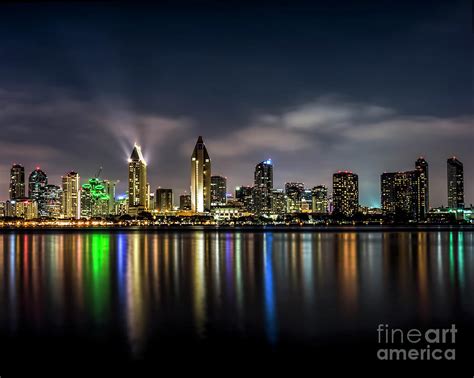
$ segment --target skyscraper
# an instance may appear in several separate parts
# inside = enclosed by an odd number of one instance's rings
[[[273,165],[271,159],[266,159],[268,160],[263,161],[256,165],[255,170],[254,177],[253,200],[254,212],[257,214],[262,214],[266,215],[271,213],[271,194],[273,187]]]
[[[187,194],[181,194],[179,198],[179,204],[180,210],[186,211],[191,210],[191,195]]]
[[[222,206],[226,204],[227,187],[226,186],[227,181],[226,177],[220,176],[211,176],[211,206]]]
[[[417,169],[412,171],[383,173],[381,176],[381,201],[383,213],[387,216],[396,218],[403,221],[412,220],[420,220],[424,218],[425,200],[424,196],[422,196],[423,186],[425,184],[424,173]]]
[[[252,195],[253,189],[251,186],[239,186],[235,188],[235,199],[240,203],[241,203],[244,209],[249,212],[253,211],[253,199]]]
[[[72,219],[79,219],[81,214],[80,193],[80,178],[78,173],[72,171],[62,177],[62,214],[63,218]]]
[[[137,215],[139,212],[146,211],[148,201],[147,194],[148,190],[147,185],[147,164],[142,154],[141,147],[135,144],[128,164],[129,170],[128,195],[129,195],[128,211],[130,215]]]
[[[423,157],[419,157],[416,161],[415,165],[416,169],[419,173],[419,178],[420,183],[419,190],[419,196],[417,204],[418,208],[418,214],[420,215],[420,219],[424,219],[429,210],[429,169],[427,161]]]
[[[172,189],[170,189],[158,188],[156,191],[156,195],[155,199],[156,205],[156,209],[160,212],[165,212],[172,211],[173,209],[173,194]]]
[[[358,179],[358,175],[347,171],[339,171],[333,175],[333,199],[334,213],[349,217],[353,216],[358,212],[359,198]]]
[[[208,153],[203,141],[202,136],[199,136],[191,158],[191,203],[192,211],[196,213],[201,213],[206,211],[210,211],[211,207],[211,161]]]
[[[95,217],[105,217],[109,215],[109,197],[106,186],[103,180],[96,177],[88,180],[88,182],[82,185],[81,196],[81,216],[86,218]]]
[[[289,213],[298,212],[301,210],[301,203],[303,195],[304,189],[304,183],[296,182],[290,182],[285,184],[285,192],[287,199],[287,210]]]
[[[37,166],[36,169],[32,171],[29,177],[28,186],[28,197],[33,200],[37,201],[38,215],[41,216],[48,216],[46,209],[46,205],[44,197],[44,194],[48,181],[47,175]]]
[[[25,172],[24,167],[19,164],[14,164],[11,169],[10,174],[10,182],[9,195],[10,199],[16,199],[25,198]]]
[[[464,182],[463,167],[463,163],[455,157],[447,159],[447,174],[448,196],[448,207],[452,209],[464,209]]]
[[[61,215],[62,191],[60,187],[56,185],[47,185],[43,194],[45,205],[45,210],[47,214],[46,216],[52,218],[59,218]]]
[[[315,186],[312,190],[312,210],[314,213],[325,214],[328,212],[328,190],[326,186],[322,185],[317,185],[319,186]]]

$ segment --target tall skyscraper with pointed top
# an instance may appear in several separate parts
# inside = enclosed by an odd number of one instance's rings
[[[202,136],[199,136],[191,158],[191,207],[193,212],[200,213],[210,211],[211,207],[211,160],[203,141]]]
[[[128,207],[128,213],[131,215],[138,215],[139,212],[146,211],[148,201],[147,194],[148,190],[147,183],[147,164],[142,154],[141,147],[135,144],[129,162],[129,177],[128,194],[129,198]]]

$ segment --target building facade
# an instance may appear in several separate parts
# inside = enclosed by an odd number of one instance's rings
[[[31,199],[36,201],[38,205],[38,212],[39,216],[44,217],[48,216],[46,209],[46,205],[44,197],[46,187],[48,184],[48,178],[46,174],[38,167],[34,170],[33,170],[29,176],[28,185],[28,197]]]
[[[448,207],[452,209],[464,209],[464,184],[463,163],[455,157],[447,159],[447,168],[448,202]]]
[[[142,154],[141,147],[137,145],[135,145],[128,163],[128,211],[130,215],[137,215],[139,213],[147,210],[148,198],[147,194],[148,190],[147,185],[147,164]]]
[[[77,172],[72,171],[62,177],[62,208],[61,212],[63,218],[72,219],[80,219],[81,211],[80,182],[80,178]]]
[[[359,198],[358,175],[348,171],[339,171],[333,175],[333,213],[347,217],[352,217],[357,214],[359,203]]]
[[[155,200],[156,206],[156,210],[159,212],[168,212],[173,210],[173,193],[172,189],[157,188],[156,193]]]
[[[16,199],[25,198],[25,171],[24,167],[19,164],[14,164],[10,171],[10,177],[9,198],[12,200]]]
[[[215,175],[217,176],[211,176],[211,207],[218,206],[224,206],[227,201],[227,181],[226,177]]]
[[[326,186],[322,185],[319,185],[312,188],[312,211],[315,213],[322,214],[326,214],[328,211],[328,190]]]
[[[254,185],[252,194],[253,200],[253,210],[255,214],[260,215],[267,215],[271,213],[271,195],[273,188],[273,165],[271,159],[266,159],[268,160],[263,161],[256,165],[254,175]]]
[[[198,213],[208,212],[211,208],[211,160],[208,153],[202,138],[202,136],[199,136],[191,158],[191,208],[193,212]]]

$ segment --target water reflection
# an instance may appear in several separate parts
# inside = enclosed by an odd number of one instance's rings
[[[132,356],[138,357],[145,353],[149,342],[159,343],[160,337],[175,335],[203,340],[219,336],[260,339],[273,346],[284,340],[317,340],[319,335],[364,328],[373,329],[373,325],[383,321],[410,324],[429,324],[434,321],[450,320],[460,312],[472,317],[474,312],[471,294],[474,287],[474,237],[472,232],[366,233],[283,233],[217,232],[197,231],[180,233],[129,232],[125,233],[15,233],[0,235],[0,330],[11,335],[21,332],[40,335],[81,333],[85,337],[106,339],[111,335],[123,335]]]

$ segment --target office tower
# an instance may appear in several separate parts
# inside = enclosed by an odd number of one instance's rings
[[[334,213],[340,215],[347,217],[353,217],[358,211],[359,200],[358,179],[358,175],[347,171],[340,171],[333,175],[333,199]]]
[[[447,173],[448,195],[448,207],[452,209],[464,209],[464,185],[463,164],[456,157],[452,157],[447,160]]]
[[[11,169],[10,173],[10,177],[9,198],[14,199],[25,198],[25,172],[24,167],[18,164],[14,164]]]
[[[253,208],[253,195],[252,197],[253,188],[250,186],[239,186],[235,188],[235,198],[243,207],[246,211],[251,212]]]
[[[181,195],[180,196],[180,203],[179,208],[180,206],[180,210],[187,211],[191,210],[191,195],[185,194]]]
[[[412,220],[421,220],[424,216],[424,197],[421,193],[425,184],[424,175],[419,169],[412,171],[383,173],[381,176],[381,196],[382,210],[384,215],[405,221]]]
[[[107,194],[108,198],[108,215],[114,215],[115,213],[115,206],[116,186],[118,181],[108,180],[103,180],[103,184],[105,188],[105,193]]]
[[[149,210],[153,210],[156,209],[157,206],[156,201],[156,193],[152,192],[151,192],[149,196]]]
[[[211,205],[211,161],[201,136],[199,136],[191,158],[191,203],[192,211],[196,213],[201,213],[206,211],[210,211]]]
[[[315,213],[322,214],[326,214],[328,211],[328,190],[326,186],[322,185],[317,185],[319,186],[315,186],[312,190],[312,211]]]
[[[61,214],[61,207],[62,191],[60,187],[56,185],[46,185],[43,196],[46,214],[47,217],[52,218],[56,218],[54,219],[60,218]]]
[[[290,182],[285,184],[285,192],[287,199],[287,212],[292,213],[301,211],[301,203],[304,190],[304,183],[294,182]]]
[[[271,211],[271,197],[270,195],[273,188],[273,167],[271,159],[263,161],[256,165],[254,176],[253,199],[253,209],[256,214],[263,215],[269,214]]]
[[[87,218],[96,217],[105,217],[109,215],[109,197],[106,186],[102,180],[98,178],[90,178],[88,182],[82,185],[81,196],[81,217]]]
[[[38,205],[38,215],[44,217],[48,215],[45,208],[44,193],[46,187],[48,183],[48,179],[46,174],[37,166],[36,169],[32,171],[29,177],[28,184],[28,197],[31,199],[36,201]]]
[[[168,212],[173,210],[173,194],[172,189],[157,188],[156,193],[155,200],[156,204],[156,208],[158,212]]]
[[[301,203],[300,207],[301,211],[311,211],[312,209],[312,190],[310,189],[304,189],[301,195]]]
[[[281,189],[273,189],[270,196],[271,206],[271,213],[274,215],[281,215],[286,213],[287,199],[285,194],[283,190]]]
[[[131,155],[128,166],[129,171],[128,192],[129,200],[128,209],[129,215],[137,215],[141,212],[146,211],[148,202],[147,193],[147,165],[141,151],[141,147],[135,144],[134,148]]]
[[[81,210],[80,183],[80,178],[78,173],[72,171],[62,177],[62,214],[63,218],[72,219],[80,219]]]
[[[419,192],[419,197],[417,202],[418,210],[418,214],[420,214],[420,219],[424,219],[426,215],[429,211],[429,167],[427,162],[422,156],[416,160],[415,166],[417,171],[419,171],[419,179],[420,183]]]
[[[227,181],[226,177],[220,176],[211,176],[211,206],[222,206],[226,204],[227,196],[227,187],[226,185]]]

